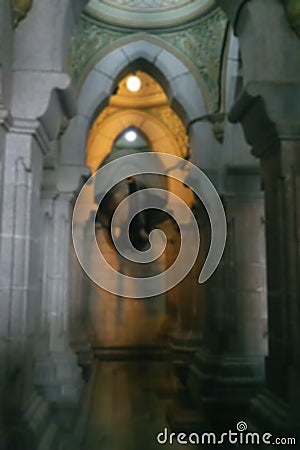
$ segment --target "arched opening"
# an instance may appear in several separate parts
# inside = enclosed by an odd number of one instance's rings
[[[176,258],[180,243],[180,237],[176,225],[167,213],[176,210],[176,195],[190,207],[194,205],[194,194],[183,183],[169,176],[174,171],[184,179],[188,175],[184,166],[184,161],[191,157],[185,125],[170,106],[164,90],[156,80],[144,71],[136,69],[133,75],[140,80],[140,88],[131,90],[129,84],[132,74],[126,75],[119,83],[108,101],[108,105],[99,113],[92,125],[88,136],[86,153],[87,163],[92,173],[96,173],[99,168],[125,155],[137,153],[150,152],[173,155],[180,158],[183,163],[181,167],[172,166],[164,167],[165,177],[149,174],[134,178],[135,190],[153,187],[163,189],[167,194],[163,206],[164,212],[152,208],[139,216],[141,221],[140,230],[136,225],[135,230],[138,243],[142,232],[146,232],[145,241],[148,241],[151,230],[159,224],[169,240],[172,236],[173,244],[167,248],[158,259],[148,264],[134,264],[121,257],[113,246],[111,240],[107,240],[107,233],[113,233],[110,229],[111,218],[120,201],[132,192],[126,179],[119,183],[110,193],[106,193],[97,213],[98,220],[96,230],[98,246],[104,257],[113,268],[131,277],[151,276],[168,268]],[[98,353],[107,351],[107,347],[129,349],[146,346],[153,347],[166,345],[167,328],[175,328],[174,310],[169,318],[168,299],[165,293],[152,298],[134,300],[126,295],[126,285],[122,287],[118,286],[119,295],[117,296],[100,288],[93,289],[91,301],[94,343]],[[125,222],[121,222],[117,234],[120,235]],[[93,197],[97,199],[98,189],[95,184]],[[92,264],[97,264],[97,255],[92,256]],[[98,204],[91,204],[91,208],[98,208]],[[110,311],[109,318],[105,312]],[[98,270],[106,270],[103,266]]]
[[[190,144],[190,151],[194,161],[199,162],[203,137],[195,128],[195,133],[193,124],[213,111],[213,106],[205,85],[197,72],[185,58],[182,54],[174,54],[174,50],[167,46],[160,40],[145,34],[137,34],[134,38],[126,39],[121,39],[118,45],[114,45],[108,53],[96,55],[92,62],[88,67],[89,72],[81,79],[80,87],[78,113],[76,117],[71,120],[68,128],[62,140],[61,165],[69,164],[78,166],[78,170],[85,165],[85,158],[86,142],[91,126],[99,115],[108,104],[109,100],[114,93],[120,81],[137,70],[141,70],[157,80],[164,90],[169,105],[178,116],[184,125],[189,130]],[[209,165],[207,158],[204,165]]]

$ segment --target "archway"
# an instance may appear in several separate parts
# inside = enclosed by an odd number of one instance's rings
[[[124,131],[133,127],[145,136],[149,144],[149,151],[168,153],[185,159],[189,158],[188,138],[183,124],[168,104],[167,97],[159,84],[151,77],[140,71],[135,71],[145,89],[137,94],[131,94],[125,86],[129,77],[125,77],[117,86],[116,91],[109,100],[109,104],[99,115],[94,122],[90,132],[87,147],[87,163],[93,173],[98,169],[111,150],[115,141]],[[99,296],[99,291],[93,294],[93,318],[98,317],[98,323],[106,310],[114,311],[110,317],[111,328],[114,329],[114,336],[118,336],[119,345],[146,343],[153,346],[157,339],[157,333],[161,332],[157,325],[168,323],[164,309],[165,299],[163,294],[154,299],[144,299],[139,302],[135,302],[124,295],[124,301],[102,290]],[[129,276],[134,277],[134,270],[138,270],[141,276],[145,271],[150,273],[157,270],[161,272],[164,264],[165,254],[158,265],[156,261],[145,267],[129,264],[123,260],[119,261],[114,252],[105,244],[103,231],[99,230],[97,235],[98,244],[102,253],[111,266],[123,273],[124,269]],[[168,178],[168,191],[180,197],[190,206],[195,202],[191,191],[175,180]],[[94,328],[98,336],[96,345],[114,343],[111,335],[104,336],[102,328],[95,324]],[[172,195],[165,205],[165,211],[171,211],[176,208],[176,204],[172,203]],[[144,325],[138,333],[136,324],[137,308],[139,321],[143,321]],[[122,333],[119,322],[121,313],[126,318]],[[137,342],[128,340],[128,335],[136,334]],[[176,167],[166,167],[167,170],[182,170]],[[174,234],[172,239],[178,241],[179,237]],[[169,254],[169,260],[175,257]],[[95,257],[93,264],[97,263]]]
[[[77,166],[77,178],[85,163],[85,147],[88,133],[92,123],[101,110],[107,105],[108,101],[119,81],[133,70],[137,68],[148,73],[161,84],[165,90],[170,105],[179,116],[189,131],[189,135],[193,138],[193,125],[209,112],[209,100],[201,82],[193,73],[190,68],[171,52],[170,48],[166,49],[160,40],[143,34],[130,39],[123,40],[108,53],[95,63],[81,86],[78,102],[78,115],[72,119],[66,132],[62,139],[61,165],[68,165]],[[201,145],[201,136],[196,131],[197,139],[192,139],[191,150],[194,159],[199,160],[198,156]]]

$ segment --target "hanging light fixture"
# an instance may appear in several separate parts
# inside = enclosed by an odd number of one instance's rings
[[[137,139],[137,135],[136,131],[132,130],[128,130],[125,134],[125,138],[127,141],[128,142],[133,142]]]
[[[133,92],[137,92],[140,90],[141,86],[142,83],[140,78],[138,76],[134,75],[130,75],[127,80],[126,83],[126,85],[129,91]]]

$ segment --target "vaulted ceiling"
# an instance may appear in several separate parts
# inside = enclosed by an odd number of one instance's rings
[[[162,28],[177,25],[181,25],[196,19],[210,10],[214,7],[214,0],[90,0],[86,8],[86,13],[96,19],[108,23],[118,26],[136,29],[141,29]]]

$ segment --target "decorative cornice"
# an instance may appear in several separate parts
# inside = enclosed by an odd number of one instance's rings
[[[34,137],[37,141],[40,147],[43,154],[46,155],[51,149],[51,142],[48,137],[47,133],[44,128],[42,124],[39,120],[21,119],[8,117],[10,118],[7,122],[7,131],[13,133],[19,134],[30,135]]]

